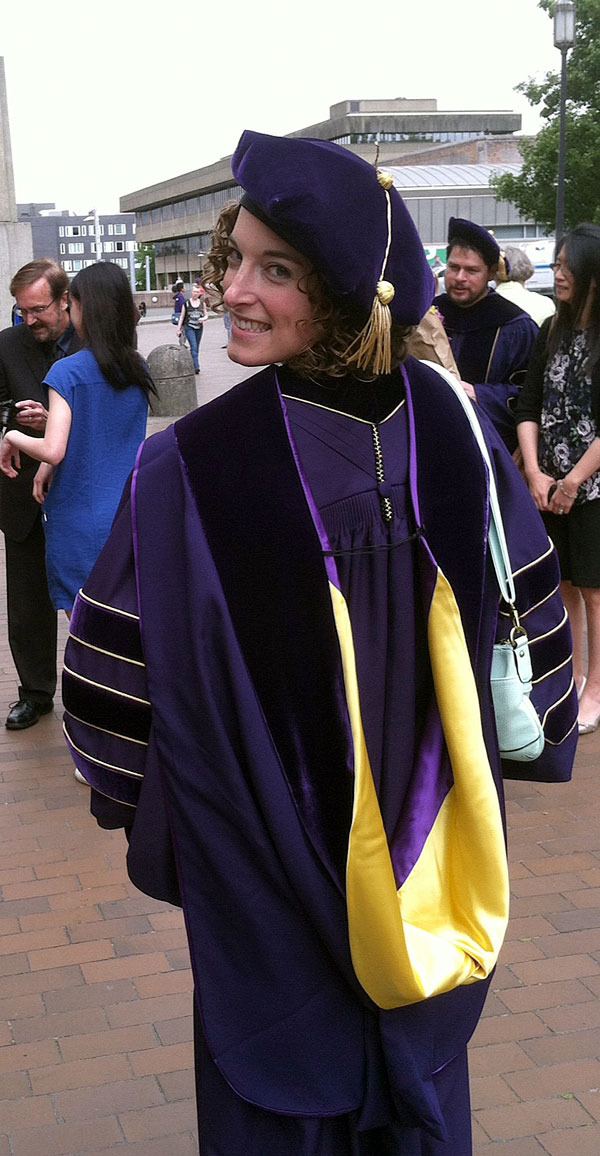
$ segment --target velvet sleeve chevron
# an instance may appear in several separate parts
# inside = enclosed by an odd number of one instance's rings
[[[71,620],[63,671],[64,732],[75,765],[102,801],[92,808],[99,822],[106,826],[128,826],[132,822],[145,767],[152,712],[147,694],[145,666],[141,642],[130,534],[129,502],[125,502],[121,508],[110,538],[83,590],[78,595]]]

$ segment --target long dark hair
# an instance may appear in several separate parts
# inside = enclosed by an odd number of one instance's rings
[[[81,307],[82,338],[85,345],[93,353],[106,380],[116,389],[124,389],[136,384],[148,394],[156,392],[146,364],[136,348],[136,327],[138,316],[128,279],[124,271],[113,262],[101,261],[82,269],[72,280],[69,291],[70,295]]]
[[[555,353],[563,341],[569,340],[574,330],[580,325],[591,290],[591,304],[586,328],[589,354],[585,370],[590,376],[600,361],[600,226],[583,222],[566,234],[556,245],[556,254],[561,253],[574,281],[574,293],[572,302],[559,302],[555,321],[551,329],[548,346],[550,355]]]

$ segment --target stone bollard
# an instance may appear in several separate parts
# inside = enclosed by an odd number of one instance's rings
[[[147,362],[158,396],[151,396],[151,416],[164,417],[176,417],[185,415],[197,407],[196,380],[191,354],[188,348],[172,344],[158,346],[148,354]]]

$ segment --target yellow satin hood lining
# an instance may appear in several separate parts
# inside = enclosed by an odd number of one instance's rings
[[[509,907],[509,879],[500,807],[483,739],[478,698],[456,599],[444,575],[439,571],[428,620],[428,638],[435,692],[455,782],[439,811],[416,864],[402,886],[397,889],[362,726],[354,647],[347,605],[339,589],[329,586],[340,644],[355,756],[355,785],[353,818],[349,840],[346,881],[349,934],[354,971],[364,989],[376,1004],[384,1009],[407,1005],[488,976],[495,965],[507,928]]]

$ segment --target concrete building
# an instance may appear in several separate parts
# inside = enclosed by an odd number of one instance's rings
[[[395,170],[399,190],[406,196],[425,245],[438,245],[445,240],[447,221],[451,215],[465,215],[493,229],[509,227],[512,240],[526,236],[526,229],[535,230],[535,223],[522,221],[514,207],[497,203],[488,183],[490,174],[521,163],[518,142],[514,135],[521,127],[521,115],[508,111],[440,111],[436,99],[412,100],[399,98],[392,100],[347,100],[331,107],[328,119],[295,131],[290,136],[308,136],[336,142],[369,160]],[[157,288],[166,288],[180,275],[187,283],[200,272],[216,220],[224,205],[238,198],[240,191],[232,179],[229,155],[210,165],[120,197],[120,210],[135,213],[137,240],[155,247]]]
[[[98,260],[97,247],[99,243],[101,259],[115,262],[130,274],[132,268],[136,246],[136,232],[135,213],[117,213],[110,215],[78,215],[67,210],[57,210],[54,204],[43,203],[17,204],[18,220],[28,223],[31,229],[33,253],[33,259],[49,258],[61,265],[70,276]]]

